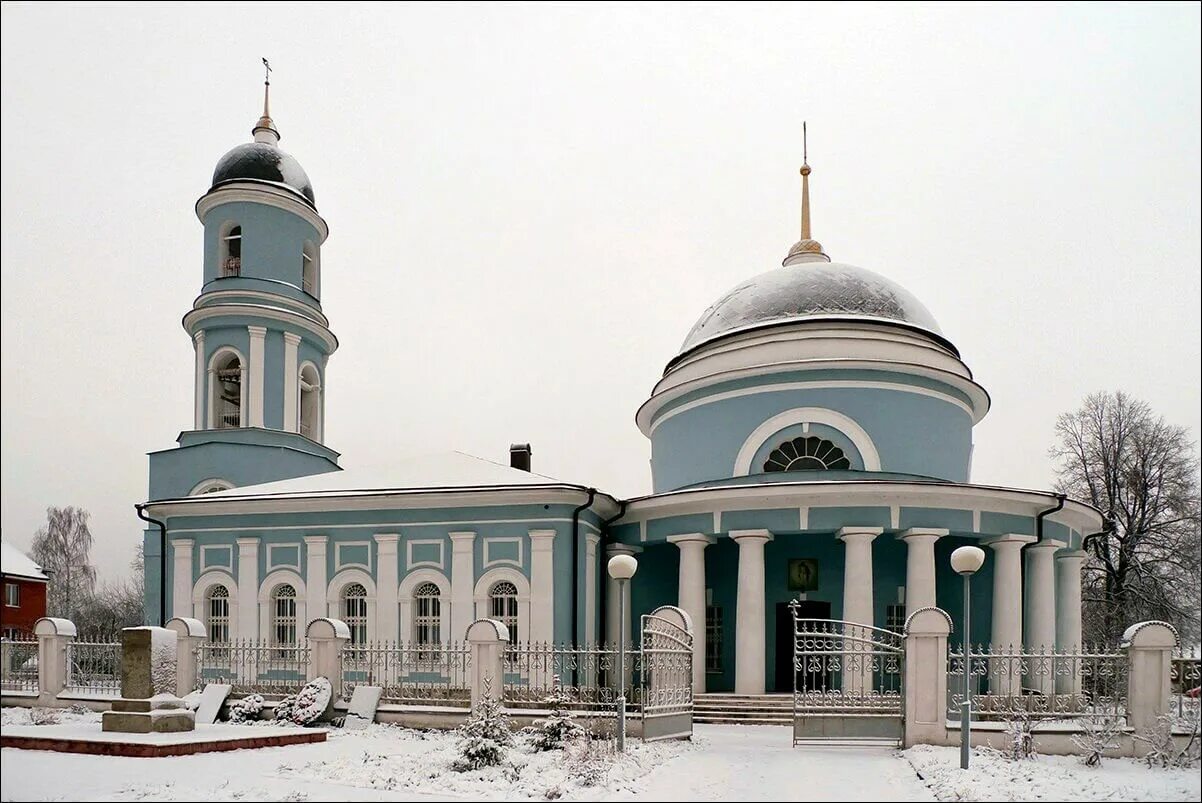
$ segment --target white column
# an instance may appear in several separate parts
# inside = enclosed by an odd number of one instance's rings
[[[443,636],[445,640],[455,642],[463,641],[468,628],[474,620],[474,586],[475,582],[474,561],[474,546],[475,532],[450,532],[452,544],[451,575],[451,584],[450,633]]]
[[[259,537],[238,537],[238,629],[235,635],[239,638],[250,639],[258,639],[258,588],[259,584],[258,565]]]
[[[205,411],[206,407],[205,400],[206,375],[205,354],[205,332],[202,330],[195,333],[193,337],[195,350],[195,390],[194,429],[199,430],[205,428]]]
[[[1023,630],[1022,622],[1023,598],[1022,565],[1022,549],[1025,544],[1035,541],[1034,536],[1008,534],[985,541],[994,551],[994,573],[993,577],[991,645],[995,651],[1021,650]],[[989,674],[991,694],[1008,696],[1021,694],[1021,661],[995,658],[991,663]]]
[[[1028,651],[1034,654],[1047,653],[1047,658],[1031,658],[1027,663],[1029,669],[1027,686],[1043,693],[1049,693],[1053,691],[1055,669],[1050,654],[1055,649],[1056,637],[1056,617],[1054,555],[1062,545],[1047,540],[1025,548],[1026,570],[1024,626],[1024,644]]]
[[[250,427],[264,427],[264,419],[265,340],[266,328],[261,326],[248,326],[249,340],[250,345],[248,359],[249,364],[248,413],[246,418]]]
[[[1080,650],[1082,643],[1081,569],[1087,556],[1086,552],[1076,549],[1065,549],[1056,553],[1055,560],[1056,588],[1056,644],[1059,651],[1072,653]],[[1074,673],[1057,677],[1057,691],[1064,693],[1079,693],[1081,688],[1079,665]]]
[[[193,540],[185,538],[172,538],[171,543],[174,555],[172,608],[169,616],[164,616],[164,621],[171,617],[192,617],[193,555]]]
[[[377,622],[376,633],[378,639],[388,642],[398,641],[398,545],[399,535],[394,533],[382,533],[373,535],[377,545]]]
[[[905,601],[907,618],[916,611],[923,608],[936,606],[936,584],[935,543],[939,538],[947,535],[949,531],[945,529],[925,528],[911,528],[904,531],[897,536],[907,544],[906,582]]]
[[[585,610],[584,639],[587,644],[594,644],[596,640],[597,626],[597,548],[601,536],[597,533],[587,532],[585,536]]]
[[[620,584],[609,576],[606,568],[606,620],[605,637],[606,643],[616,648],[619,638],[619,625],[626,644],[631,645],[631,621],[632,617],[630,583]],[[620,543],[609,543],[606,548],[606,567],[610,558],[620,554],[637,555],[643,551],[641,547]],[[624,621],[619,621],[619,587],[624,598],[624,606],[625,616]]]
[[[705,693],[706,610],[705,547],[716,542],[714,537],[698,533],[668,536],[667,541],[676,544],[680,551],[678,583],[678,605],[691,617],[693,628],[693,693]]]
[[[768,530],[734,530],[728,534],[739,546],[736,616],[736,643],[735,694],[764,694],[766,684],[765,669],[766,660],[765,649],[765,580],[764,545],[774,537]]]
[[[529,530],[531,549],[531,575],[530,624],[529,637],[532,642],[552,642],[554,638],[554,593],[553,544],[556,533],[554,530]]]
[[[306,535],[304,539],[306,546],[306,572],[307,614],[310,620],[325,617],[327,610],[327,562],[326,557],[327,537],[323,535]]]
[[[861,628],[856,628],[854,624],[872,626],[874,622],[874,604],[872,544],[876,537],[884,531],[881,527],[841,527],[836,536],[845,543],[843,601],[842,619],[854,625],[844,625],[846,634],[866,639],[872,636]],[[873,681],[872,654],[865,641],[850,641],[849,651],[855,652],[864,651],[862,656],[845,656],[841,676],[841,687],[846,693],[865,694],[871,692]]]
[[[283,336],[285,343],[283,374],[283,430],[290,432],[299,432],[299,370],[298,347],[301,340],[300,336],[286,331]]]

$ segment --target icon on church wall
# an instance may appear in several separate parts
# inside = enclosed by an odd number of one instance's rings
[[[792,591],[799,591],[804,592],[818,590],[818,560],[810,558],[802,558],[800,559],[788,559],[788,589]]]

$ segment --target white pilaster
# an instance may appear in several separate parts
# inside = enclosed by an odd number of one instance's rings
[[[386,642],[396,641],[399,637],[398,630],[398,542],[400,535],[393,533],[380,533],[373,536],[377,546],[377,618],[376,637]]]
[[[473,600],[475,579],[474,564],[474,542],[476,532],[450,532],[452,544],[451,575],[451,604],[450,633],[443,637],[450,641],[460,642],[465,636],[467,629],[474,620]]]
[[[1026,570],[1024,626],[1024,643],[1028,651],[1035,653],[1050,653],[1055,649],[1056,637],[1056,619],[1054,555],[1062,545],[1047,540],[1025,548]],[[1043,661],[1034,659],[1028,662],[1030,669],[1027,685],[1044,693],[1052,693],[1054,685],[1053,667],[1050,659]]]
[[[249,340],[249,378],[248,399],[249,409],[246,418],[250,427],[264,427],[265,338],[266,334],[266,327],[258,326],[248,326]]]
[[[258,639],[258,601],[259,579],[258,564],[259,538],[255,536],[238,538],[238,631],[234,634],[238,639]]]
[[[304,539],[306,547],[306,574],[307,612],[310,619],[323,617],[327,610],[327,561],[326,557],[327,537],[323,535],[306,535]]]
[[[620,585],[606,571],[606,618],[605,639],[607,644],[617,646],[619,639],[619,625],[627,645],[631,645],[631,586],[629,582]],[[643,551],[642,547],[621,543],[609,543],[606,548],[606,566],[609,559],[619,554],[638,555]],[[625,619],[619,622],[619,588],[621,588],[624,603]]]
[[[936,606],[936,584],[935,543],[939,538],[947,535],[949,531],[945,529],[927,528],[910,528],[896,536],[907,544],[906,582],[905,601],[907,618],[919,609]]]
[[[589,645],[596,643],[597,625],[597,548],[600,541],[599,533],[587,532],[585,536],[585,609],[584,640]]]
[[[531,558],[530,640],[534,642],[552,642],[554,638],[554,593],[553,544],[556,533],[554,530],[529,530]]]
[[[1081,570],[1088,553],[1077,549],[1065,549],[1056,553],[1055,560],[1056,588],[1056,644],[1059,651],[1076,652],[1082,647],[1082,619]],[[1081,677],[1079,671],[1057,678],[1057,692],[1076,693],[1081,690]]]
[[[765,643],[766,635],[764,546],[774,536],[767,530],[734,530],[728,534],[739,546],[736,616],[736,643],[735,694],[764,694],[766,684],[765,667],[766,662]]]
[[[843,601],[842,620],[853,624],[844,626],[852,636],[870,637],[868,633],[855,628],[854,624],[874,626],[874,600],[872,542],[883,532],[883,528],[850,526],[842,528],[837,532],[837,537],[845,543]],[[863,656],[845,656],[841,680],[842,689],[846,692],[861,694],[870,692],[873,684],[872,659],[871,654],[865,646]],[[864,647],[864,642],[852,642],[851,650],[855,651],[855,644]]]
[[[705,567],[705,547],[716,542],[714,537],[698,533],[668,536],[667,541],[676,544],[680,551],[678,583],[678,606],[689,614],[693,627],[693,693],[705,693],[706,618],[705,590],[706,586]]]
[[[176,617],[191,617],[193,608],[192,603],[193,569],[193,550],[194,540],[185,538],[172,538],[171,543],[174,555],[172,607],[170,616],[164,616],[164,622],[167,618]]]
[[[206,375],[205,344],[205,333],[202,329],[194,334],[195,362],[194,429],[199,430],[205,428],[205,413],[206,405],[205,401]]]
[[[283,388],[283,427],[286,432],[299,432],[299,370],[298,347],[301,340],[300,336],[286,331],[283,336],[285,342]]]

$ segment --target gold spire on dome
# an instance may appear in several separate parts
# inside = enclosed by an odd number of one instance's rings
[[[830,262],[829,257],[823,252],[821,244],[817,241],[811,238],[811,220],[809,190],[809,176],[812,172],[808,162],[808,149],[806,123],[803,121],[803,164],[800,169],[802,181],[801,222],[800,240],[792,247],[781,264],[786,266],[803,262],[822,261]]]
[[[263,113],[252,130],[252,134],[255,141],[270,144],[274,144],[279,141],[280,135],[270,115],[269,104],[270,78],[271,67],[265,56],[262,60],[265,70]]]

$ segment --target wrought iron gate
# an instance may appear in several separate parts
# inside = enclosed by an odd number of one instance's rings
[[[641,618],[641,653],[639,663],[643,740],[648,741],[691,736],[693,713],[693,638],[687,617],[682,610],[673,606],[664,606]]]
[[[901,742],[903,736],[905,648],[903,635],[888,630],[839,620],[802,619],[797,616],[797,605],[792,605],[794,630],[793,743],[816,740],[885,740]]]

